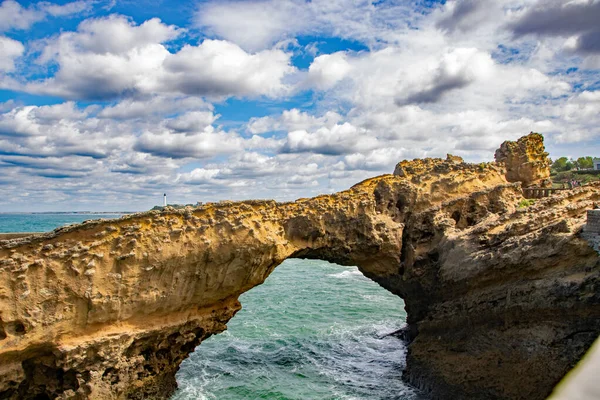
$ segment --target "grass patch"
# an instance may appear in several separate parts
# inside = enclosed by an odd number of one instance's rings
[[[518,208],[523,208],[528,207],[536,203],[534,199],[522,199],[518,204]]]

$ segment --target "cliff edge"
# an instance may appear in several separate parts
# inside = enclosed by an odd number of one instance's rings
[[[404,379],[438,399],[544,399],[564,374],[573,367],[600,333],[600,257],[581,236],[586,210],[600,199],[600,186],[584,186],[542,199],[529,207],[518,207],[523,197],[521,182],[510,182],[510,165],[529,163],[521,155],[498,163],[466,164],[458,157],[400,162],[394,174],[369,179],[339,193],[285,203],[270,201],[227,202],[180,210],[166,210],[130,215],[114,220],[91,221],[38,236],[0,242],[0,399],[122,399],[167,398],[176,387],[175,374],[181,362],[207,337],[225,330],[227,321],[240,309],[238,295],[261,283],[285,258],[318,258],[345,265],[357,265],[365,275],[404,299],[408,316],[407,338],[410,342]]]

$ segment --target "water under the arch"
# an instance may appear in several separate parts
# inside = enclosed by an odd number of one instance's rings
[[[400,379],[405,363],[406,349],[401,341],[394,337],[382,337],[404,326],[406,316],[402,300],[363,276],[356,267],[345,267],[321,261],[290,259],[279,265],[266,282],[239,297],[244,308],[228,323],[228,331],[208,339],[183,363],[177,377],[179,388],[172,400],[216,399],[220,400],[249,399],[320,399],[382,399],[413,400],[418,396]]]

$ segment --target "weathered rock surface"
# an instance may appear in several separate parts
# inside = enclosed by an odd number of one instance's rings
[[[549,182],[550,170],[549,171],[550,161],[548,158],[548,154],[545,150],[543,142],[543,136],[537,133],[529,133],[529,135],[522,137],[517,141],[505,141],[495,153],[495,160],[500,163],[504,163],[507,170],[506,177],[509,182],[521,182],[524,187],[534,186],[544,186]]]
[[[573,366],[600,333],[600,263],[598,255],[580,235],[587,209],[600,198],[599,186],[582,187],[540,200],[529,208],[517,208],[522,196],[521,184],[508,182],[503,164],[467,164],[455,157],[400,162],[395,174],[368,179],[341,193],[286,203],[255,201],[209,204],[193,209],[143,213],[109,221],[89,222],[40,236],[0,242],[0,398],[120,399],[165,398],[175,389],[174,375],[181,361],[206,337],[221,332],[240,306],[237,296],[264,281],[276,266],[289,257],[318,258],[346,265],[357,265],[365,275],[405,300],[410,342],[405,379],[440,399],[544,399],[564,374]]]

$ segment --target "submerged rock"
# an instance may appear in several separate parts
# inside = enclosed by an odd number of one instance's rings
[[[285,203],[270,201],[212,203],[193,209],[141,213],[110,221],[93,221],[38,236],[0,242],[0,398],[120,399],[165,398],[176,388],[175,374],[181,362],[204,339],[225,329],[227,321],[240,309],[238,295],[261,283],[285,258],[317,258],[345,265],[357,265],[365,275],[404,299],[408,316],[406,337],[411,339],[404,379],[439,399],[544,399],[564,374],[574,366],[600,332],[600,257],[580,235],[587,210],[600,199],[600,186],[586,186],[545,198],[526,208],[517,207],[523,196],[520,182],[510,182],[504,163],[467,164],[456,158],[402,161],[394,174],[368,179],[343,192]],[[65,255],[65,250],[77,246],[78,251]],[[525,178],[544,176],[527,172]],[[130,234],[135,234],[134,252],[131,242]]]

